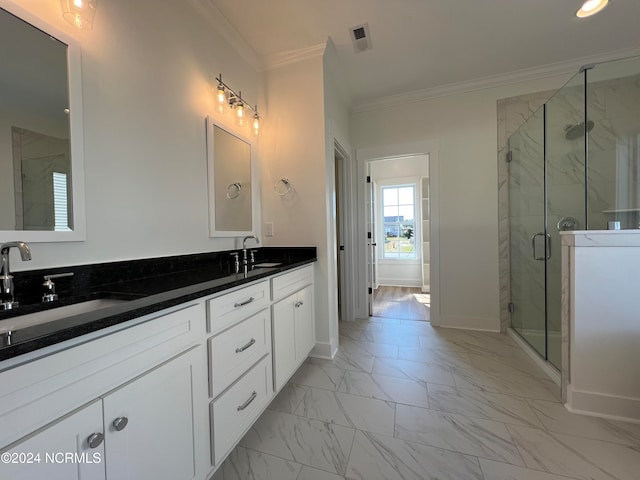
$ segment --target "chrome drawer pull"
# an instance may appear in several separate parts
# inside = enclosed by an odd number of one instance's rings
[[[238,308],[246,305],[254,301],[255,300],[254,297],[250,297],[249,299],[244,301],[244,302],[235,303],[233,307]]]
[[[248,400],[241,405],[237,407],[237,411],[241,411],[245,409],[254,401],[257,396],[257,392],[255,391],[254,390]]]
[[[104,434],[100,432],[96,433],[95,433],[88,437],[87,441],[90,448],[93,449],[97,448],[103,442],[104,438]]]
[[[241,347],[237,348],[236,348],[235,352],[237,353],[241,353],[256,343],[256,340],[252,338],[248,343]]]

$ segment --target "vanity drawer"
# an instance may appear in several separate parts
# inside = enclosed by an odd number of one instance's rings
[[[207,302],[208,318],[208,328],[210,333],[215,333],[222,330],[247,317],[265,308],[269,305],[269,281],[264,281],[259,283],[252,285],[212,299]]]
[[[279,300],[313,283],[314,275],[313,265],[309,265],[276,277],[271,280],[272,284],[272,300],[275,301]]]
[[[209,353],[209,369],[210,391],[211,397],[215,397],[231,384],[263,356],[271,351],[271,324],[270,309],[265,309],[215,336],[209,339],[208,343]]]
[[[213,443],[212,447],[213,463],[215,465],[221,462],[227,454],[236,444],[261,413],[272,398],[271,354],[264,358],[227,391],[211,403],[211,423]]]

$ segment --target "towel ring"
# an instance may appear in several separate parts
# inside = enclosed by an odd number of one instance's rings
[[[242,186],[240,183],[236,182],[237,183],[233,183],[228,186],[226,191],[226,195],[228,199],[233,199],[237,198],[240,194],[241,192]]]
[[[283,196],[287,195],[291,190],[292,188],[290,181],[286,178],[284,178],[284,177],[274,183],[274,189],[278,195]]]

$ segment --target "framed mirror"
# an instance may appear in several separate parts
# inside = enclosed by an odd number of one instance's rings
[[[80,48],[72,38],[7,0],[0,0],[0,64],[9,67],[0,69],[0,242],[14,240],[33,242],[79,241],[86,239],[84,196],[84,167]]]
[[[251,141],[227,130],[213,121],[210,116],[206,118],[207,137],[209,218],[210,237],[236,237],[251,234],[255,231],[255,205],[257,196],[256,187],[256,168]]]

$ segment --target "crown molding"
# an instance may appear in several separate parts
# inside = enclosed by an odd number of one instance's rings
[[[428,99],[481,90],[554,76],[563,75],[571,75],[577,73],[580,68],[588,64],[599,63],[640,55],[640,46],[586,57],[582,57],[566,62],[559,62],[538,67],[518,70],[503,74],[488,76],[467,81],[448,84],[426,89],[392,95],[372,101],[355,102],[351,109],[352,114],[386,108],[398,105],[423,101]]]
[[[267,56],[263,58],[263,70],[267,71],[308,59],[324,55],[326,46],[326,42],[324,42],[316,45],[299,49],[275,53]]]
[[[215,5],[212,0],[188,0],[203,16],[208,22],[230,45],[238,54],[245,61],[256,71],[261,71],[263,66],[256,52]]]

